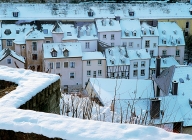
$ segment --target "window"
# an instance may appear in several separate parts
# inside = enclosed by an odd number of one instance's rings
[[[21,30],[16,30],[16,34],[19,34],[19,31]]]
[[[87,66],[90,66],[91,65],[91,61],[89,59],[87,62]]]
[[[152,70],[152,74],[155,74],[155,70]]]
[[[103,39],[106,39],[106,35],[103,35]]]
[[[75,68],[75,62],[70,62],[70,68]]]
[[[102,70],[98,70],[98,76],[102,76]]]
[[[7,46],[12,46],[12,40],[7,40]]]
[[[137,67],[138,67],[138,62],[134,62],[134,68]]]
[[[57,57],[57,51],[55,50],[54,49],[51,53],[52,57]]]
[[[68,68],[68,62],[64,62],[64,68]]]
[[[111,46],[114,47],[114,43],[111,43]]]
[[[114,40],[114,34],[111,34],[111,40]]]
[[[96,78],[96,71],[93,71],[93,78]]]
[[[186,22],[186,28],[189,28],[189,22]]]
[[[37,51],[37,42],[32,42],[32,47],[33,51]]]
[[[145,76],[145,70],[141,70],[141,76]]]
[[[156,43],[153,43],[153,47],[155,48],[156,47]]]
[[[188,36],[188,31],[185,31],[185,36]]]
[[[11,64],[11,59],[7,59],[7,64]]]
[[[150,42],[151,41],[147,40],[145,42],[145,47],[150,47]]]
[[[150,50],[150,55],[152,58],[154,54],[154,50]]]
[[[145,61],[141,61],[141,67],[145,67]]]
[[[123,47],[127,47],[127,42],[123,42],[123,46],[122,44]]]
[[[75,74],[76,73],[72,72],[70,74],[70,79],[74,79],[75,78]]]
[[[9,35],[11,34],[11,30],[10,29],[6,29],[4,32],[4,34]]]
[[[72,33],[71,32],[67,32],[67,36],[72,36]]]
[[[18,17],[18,12],[13,12],[13,17]]]
[[[166,40],[163,40],[163,44],[166,44]]]
[[[43,29],[43,33],[46,34],[48,34],[48,29]]]
[[[114,78],[115,77],[115,73],[113,72],[110,73],[111,78]]]
[[[180,56],[180,50],[176,50],[176,56]]]
[[[133,42],[129,42],[129,47],[133,47]]]
[[[137,70],[135,70],[134,69],[133,74],[134,77],[137,76]]]
[[[60,62],[56,62],[56,69],[59,69],[60,67]]]
[[[32,54],[32,60],[37,60],[37,54]]]
[[[25,46],[22,46],[22,49],[25,49]]]
[[[98,60],[98,65],[101,65],[102,64],[102,60]]]
[[[64,91],[65,93],[68,92],[68,85],[64,85]]]
[[[87,76],[91,76],[91,71],[89,69],[87,72]]]
[[[162,55],[167,55],[167,51],[166,50],[162,50]]]
[[[45,44],[46,43],[51,43],[51,41],[50,40],[46,40]]]
[[[138,47],[141,45],[137,44],[137,48]]]
[[[53,69],[53,62],[51,62],[50,65],[50,69]]]
[[[88,42],[85,43],[85,48],[88,49],[90,48],[90,43]]]
[[[136,32],[133,32],[133,36],[136,36]]]
[[[125,77],[125,72],[121,72],[121,77]]]

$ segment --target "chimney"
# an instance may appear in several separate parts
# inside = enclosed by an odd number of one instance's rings
[[[160,75],[160,71],[161,61],[161,57],[158,56],[156,59],[156,78]]]
[[[151,102],[150,113],[151,119],[156,119],[160,117],[160,100],[157,98],[153,98],[152,100],[151,98]]]
[[[178,82],[174,81],[172,83],[172,95],[177,95],[178,91]]]

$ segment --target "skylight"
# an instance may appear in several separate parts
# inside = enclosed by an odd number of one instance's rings
[[[48,29],[43,29],[43,33],[46,34],[48,34]]]
[[[67,36],[72,36],[72,33],[71,32],[67,32]]]

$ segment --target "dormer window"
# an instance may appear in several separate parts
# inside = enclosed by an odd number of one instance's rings
[[[19,34],[19,31],[21,30],[16,30],[16,34]]]
[[[10,35],[11,34],[11,30],[10,29],[6,29],[4,33],[7,35]]]
[[[162,34],[164,34],[165,36],[166,32],[165,29],[164,31],[163,29]]]
[[[18,12],[13,12],[13,17],[18,17]]]
[[[63,52],[64,57],[68,57],[69,56],[69,52],[66,48]]]
[[[181,42],[180,38],[179,38],[176,40],[177,44],[180,44]]]
[[[129,36],[129,31],[127,30],[124,31],[125,35],[125,36]]]
[[[67,36],[72,36],[72,33],[71,32],[67,32]]]
[[[46,34],[48,34],[48,29],[43,29],[43,33]]]
[[[134,29],[133,34],[133,36],[136,36],[136,31]]]
[[[57,51],[53,48],[51,52],[52,57],[57,57]]]

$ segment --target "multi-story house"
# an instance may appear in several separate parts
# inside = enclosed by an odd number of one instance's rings
[[[142,41],[141,45],[142,47],[140,48],[145,49],[150,53],[150,55],[151,57],[156,56],[158,56],[158,40],[159,36],[158,31],[156,26],[151,26],[146,23],[146,22],[142,22],[144,23],[141,23],[141,37]]]
[[[121,45],[125,47],[127,47],[127,49],[132,50],[136,50],[141,49],[141,32],[140,28],[141,30],[140,21],[138,20],[122,19],[121,21],[120,19],[121,30],[122,28],[121,35]]]
[[[69,43],[44,43],[43,46],[43,55],[44,71],[48,73],[51,73],[60,75],[61,79],[61,87],[62,91],[68,93],[75,92],[79,92],[82,88],[82,78],[83,80],[82,73],[83,68],[82,65],[82,55],[81,44],[79,43],[71,42]]]
[[[15,68],[24,68],[25,62],[24,58],[16,53],[16,52],[8,48],[6,48],[0,51],[0,65],[4,65]]]
[[[102,53],[100,52],[83,52],[82,60],[83,66],[83,74],[82,72],[83,78],[83,87],[85,87],[89,78],[105,78],[106,76],[106,59]]]
[[[128,79],[129,77],[129,73],[130,61],[128,57],[127,52],[125,47],[116,47],[118,46],[110,48],[105,49],[106,61],[106,66],[107,66],[106,70],[107,74],[106,73],[107,78],[121,78]]]
[[[160,22],[158,23],[159,39],[159,51],[158,55],[161,56],[165,57],[168,56],[172,56],[179,62],[177,63],[183,64],[184,58],[185,42],[183,32],[181,28],[174,22]]]
[[[97,19],[96,22],[96,26],[98,34],[98,40],[108,45],[109,46],[116,46],[121,45],[121,28],[120,24],[118,20],[110,19]]]
[[[132,79],[148,79],[149,77],[149,69],[150,57],[151,59],[149,52],[145,49],[142,49],[138,50],[128,50],[128,54],[130,61],[130,73],[129,78]]]

